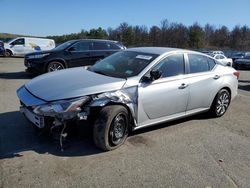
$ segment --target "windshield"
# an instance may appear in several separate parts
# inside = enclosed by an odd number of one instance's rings
[[[63,43],[59,45],[56,47],[55,46],[55,50],[62,50],[66,48],[76,42],[77,41],[70,41]]]
[[[114,54],[96,63],[96,64],[89,68],[89,70],[97,73],[113,77],[124,78],[126,78],[138,75],[141,71],[155,59],[158,55],[131,51],[122,51]]]

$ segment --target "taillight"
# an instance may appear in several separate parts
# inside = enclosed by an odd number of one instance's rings
[[[233,73],[237,78],[238,79],[239,79],[240,73],[241,72],[237,71]]]

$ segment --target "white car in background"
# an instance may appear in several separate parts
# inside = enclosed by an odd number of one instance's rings
[[[227,66],[231,66],[232,68],[233,60],[231,58],[227,58],[225,55],[219,54],[217,54],[213,56],[216,60]]]
[[[21,37],[20,37],[13,39],[8,42],[4,44],[5,51],[5,55],[6,57],[15,56],[23,56],[26,54],[34,52],[49,50],[55,48],[55,44],[54,40],[50,39],[42,38]]]

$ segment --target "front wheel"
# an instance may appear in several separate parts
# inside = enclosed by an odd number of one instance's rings
[[[52,72],[64,69],[65,67],[61,62],[53,61],[54,62],[50,62],[47,67],[47,72]]]
[[[6,50],[4,56],[7,57],[11,57],[13,55],[11,51],[10,50]]]
[[[112,106],[107,106],[103,108],[100,112],[98,117],[94,125],[94,136],[93,134],[95,145],[105,151],[113,150],[121,146],[125,141],[128,135],[128,129],[129,123],[128,112],[126,108],[122,106],[118,105],[110,105]]]
[[[231,96],[228,90],[224,89],[221,89],[217,94],[210,109],[210,112],[212,116],[216,117],[220,117],[224,115],[228,108],[230,104]]]

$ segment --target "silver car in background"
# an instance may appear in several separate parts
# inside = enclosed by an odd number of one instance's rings
[[[21,103],[21,110],[29,120],[39,128],[44,128],[48,127],[52,130],[55,127],[62,126],[62,136],[64,128],[72,121],[78,124],[93,126],[93,135],[96,146],[106,151],[115,149],[124,143],[130,131],[145,127],[207,111],[214,117],[220,117],[226,112],[232,99],[237,95],[239,72],[232,68],[219,64],[216,60],[211,57],[201,53],[181,49],[150,47],[145,47],[141,48],[133,48],[118,52],[98,62],[87,70],[83,68],[74,68],[50,73],[36,77],[17,90],[17,94]]]

